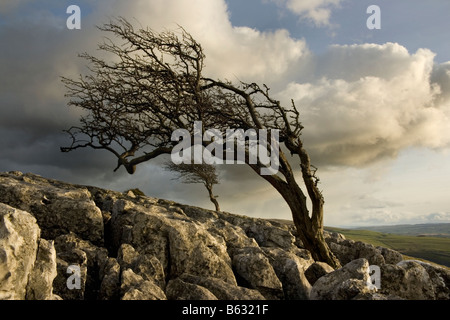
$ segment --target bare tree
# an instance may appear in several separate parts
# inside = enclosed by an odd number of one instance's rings
[[[300,239],[316,260],[325,262],[334,267],[339,267],[340,263],[332,253],[324,239],[323,228],[323,213],[324,198],[318,186],[319,180],[301,139],[302,126],[299,113],[293,101],[290,106],[282,106],[279,101],[270,96],[270,88],[253,83],[234,83],[208,78],[203,75],[204,55],[201,45],[182,28],[175,32],[156,33],[148,29],[135,30],[132,25],[121,17],[99,28],[119,39],[107,40],[99,45],[100,49],[116,57],[109,62],[85,53],[80,56],[89,61],[90,73],[77,79],[62,78],[68,90],[67,96],[71,98],[69,105],[84,109],[86,116],[81,118],[81,125],[66,130],[72,139],[71,147],[61,148],[64,152],[86,147],[107,150],[115,156],[118,162],[116,170],[123,166],[131,174],[135,172],[137,165],[164,154],[170,154],[178,141],[172,141],[172,133],[177,129],[185,129],[194,137],[193,122],[202,120],[203,128],[213,128],[224,131],[228,128],[236,128],[260,130],[279,130],[279,143],[285,146],[291,155],[286,155],[281,148],[279,152],[279,173],[270,175],[261,175],[261,169],[268,169],[264,163],[250,161],[249,150],[247,146],[245,162],[258,174],[277,190],[289,206]],[[308,198],[297,182],[294,169],[298,167],[313,209],[311,215],[307,207]]]
[[[189,184],[202,183],[205,187],[207,189],[210,201],[214,204],[216,211],[220,211],[220,207],[217,200],[218,196],[213,194],[213,186],[219,183],[218,173],[217,175],[216,169],[213,165],[203,164],[188,164],[182,163],[177,165],[172,162],[168,162],[165,164],[165,168],[171,171],[178,173],[178,179],[181,179],[185,183]]]

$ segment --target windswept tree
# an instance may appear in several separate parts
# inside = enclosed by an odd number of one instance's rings
[[[164,167],[168,170],[174,172],[178,173],[177,179],[180,179],[183,183],[190,184],[202,183],[205,187],[207,189],[210,201],[214,204],[216,211],[220,211],[220,207],[217,198],[218,196],[213,194],[213,189],[214,185],[218,184],[219,180],[218,175],[216,169],[213,165],[205,164],[187,164],[183,163],[179,164],[175,164],[171,161],[166,163]]]
[[[108,53],[109,60],[101,59],[86,53],[80,56],[89,62],[90,73],[77,79],[63,78],[71,106],[84,110],[85,116],[81,117],[80,124],[67,130],[72,140],[71,146],[60,149],[65,152],[87,147],[109,151],[117,160],[116,170],[122,166],[132,175],[138,165],[164,154],[170,154],[179,141],[172,141],[173,130],[183,129],[194,137],[196,133],[192,123],[201,120],[204,130],[209,127],[223,132],[229,128],[240,128],[247,131],[276,130],[279,134],[279,145],[286,147],[279,150],[279,171],[272,174],[261,174],[265,170],[270,170],[267,164],[260,161],[253,161],[249,145],[245,149],[245,163],[276,189],[289,206],[298,235],[315,260],[323,261],[334,267],[339,267],[340,263],[332,253],[325,241],[323,231],[324,198],[318,186],[319,181],[301,138],[302,126],[299,112],[294,103],[285,106],[271,96],[269,88],[255,83],[233,83],[206,77],[203,73],[205,55],[201,46],[191,35],[181,28],[175,32],[166,31],[157,33],[149,29],[136,29],[122,17],[98,28],[116,38],[100,43],[99,48]],[[296,171],[306,186],[306,192],[298,185]],[[267,139],[271,148],[275,150],[274,139]],[[203,141],[204,146],[221,141]],[[311,213],[307,207],[308,195],[311,203]]]

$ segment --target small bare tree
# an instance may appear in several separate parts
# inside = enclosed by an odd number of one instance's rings
[[[164,154],[170,154],[177,143],[172,140],[172,133],[177,129],[185,129],[194,137],[193,123],[200,120],[205,128],[214,128],[223,132],[228,128],[240,128],[244,130],[279,130],[279,142],[290,152],[290,157],[285,154],[282,147],[279,152],[279,173],[270,175],[261,175],[261,169],[270,169],[263,163],[250,161],[250,152],[247,146],[245,162],[258,174],[277,190],[289,206],[298,235],[315,260],[323,261],[334,267],[339,267],[340,263],[329,249],[323,234],[323,213],[324,198],[318,186],[318,178],[301,138],[302,126],[299,112],[294,103],[286,107],[270,95],[269,88],[253,83],[234,83],[208,78],[203,75],[204,55],[201,45],[186,31],[156,33],[148,29],[135,30],[125,19],[121,18],[99,28],[123,40],[119,45],[108,39],[98,47],[116,58],[108,61],[86,54],[80,55],[90,62],[90,74],[76,79],[62,78],[68,90],[67,96],[71,98],[69,105],[85,110],[86,116],[82,117],[80,125],[67,130],[72,140],[72,145],[61,150],[65,152],[87,147],[110,151],[118,160],[116,171],[122,166],[132,175],[138,165]],[[311,214],[307,207],[308,198],[296,180],[295,168],[299,168],[312,208]]]
[[[172,162],[168,162],[164,165],[166,169],[179,174],[177,179],[181,179],[183,183],[192,184],[198,183],[202,183],[205,187],[207,189],[210,201],[214,204],[216,211],[220,211],[220,207],[217,200],[218,196],[213,194],[213,186],[219,183],[218,173],[217,175],[216,169],[213,165],[203,164],[188,164],[182,163],[178,165]]]

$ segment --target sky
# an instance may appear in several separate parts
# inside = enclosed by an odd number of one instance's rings
[[[357,226],[450,222],[450,43],[448,39],[450,4],[448,0],[133,0],[126,1],[110,0],[0,0],[0,171],[31,172],[49,178],[121,191],[137,187],[148,195],[212,209],[204,186],[180,184],[173,174],[162,169],[161,164],[167,159],[159,158],[141,165],[135,175],[129,175],[123,169],[113,173],[117,161],[107,152],[84,149],[62,154],[59,147],[70,145],[70,138],[62,131],[78,123],[81,111],[68,107],[61,76],[74,78],[86,73],[86,62],[77,55],[84,52],[95,54],[104,34],[95,28],[121,15],[137,26],[148,27],[157,31],[177,29],[181,25],[202,44],[206,55],[205,75],[212,78],[267,84],[275,97],[285,104],[294,99],[302,115],[304,143],[318,172],[325,201],[325,226]],[[221,180],[215,191],[223,211],[257,217],[291,219],[290,210],[270,185],[244,165],[220,166]],[[66,11],[70,5],[78,5],[81,11],[80,30],[69,30],[66,23],[70,15]],[[367,10],[372,4],[380,8],[380,29],[369,29],[367,23],[374,12]]]

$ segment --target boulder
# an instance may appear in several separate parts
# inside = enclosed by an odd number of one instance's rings
[[[219,237],[213,237],[206,227],[177,212],[173,213],[165,208],[151,204],[144,206],[138,205],[126,200],[118,200],[113,206],[111,222],[114,242],[118,244],[123,243],[130,244],[140,254],[147,254],[153,256],[160,261],[164,269],[164,273],[174,279],[184,273],[189,273],[209,277],[216,277],[236,285],[236,281],[231,266],[231,260],[228,254],[224,239]]]
[[[125,243],[121,245],[118,251],[117,257],[117,261],[122,269],[126,269],[130,268],[134,261],[134,260],[138,258],[139,254],[131,245]]]
[[[434,292],[433,284],[428,273],[424,267],[415,261],[405,260],[396,265],[386,264],[380,266],[381,276],[381,293],[388,295],[396,296],[410,300],[433,300],[436,296]]]
[[[218,217],[236,226],[239,226],[245,233],[247,237],[255,239],[259,246],[264,247],[279,247],[288,250],[295,245],[296,239],[288,227],[281,227],[280,224],[274,224],[267,220],[248,217],[219,212]]]
[[[249,247],[251,248],[234,249],[232,261],[234,269],[238,278],[243,285],[257,290],[267,299],[282,299],[284,295],[282,285],[268,259],[262,250],[259,248]]]
[[[56,252],[53,241],[48,241],[44,239],[40,239],[36,260],[32,271],[29,276],[27,287],[27,291],[26,300],[51,300],[55,299],[53,292],[53,282],[57,275]]]
[[[359,295],[364,294],[373,293],[377,290],[370,285],[369,264],[367,260],[362,258],[350,262],[343,267],[325,275],[318,279],[313,286],[311,292],[311,300],[349,300],[354,298]]]
[[[185,299],[206,300],[323,299],[389,300],[394,299],[435,299],[448,300],[450,296],[450,273],[447,269],[418,261],[402,261],[402,255],[392,250],[349,240],[337,233],[325,232],[326,241],[345,267],[334,270],[326,264],[314,261],[310,252],[302,247],[293,224],[282,220],[266,220],[213,211],[129,192],[123,193],[92,187],[74,185],[18,172],[0,173],[0,299],[129,300]],[[370,282],[369,263],[380,266],[381,288],[377,292]]]
[[[346,240],[345,236],[343,234],[336,232],[332,232],[324,230],[324,236],[327,242],[339,243],[344,240]]]
[[[35,219],[30,213],[16,209],[7,205],[0,203],[0,300],[8,299],[11,300],[21,300],[25,299],[28,280],[35,264],[38,247],[38,241],[40,237],[40,230]],[[41,293],[45,296],[46,292]]]
[[[150,280],[157,284],[160,288],[164,290],[166,284],[165,279],[165,275],[163,267],[161,263],[155,256],[146,254],[142,255],[135,251],[135,250],[130,244],[124,244],[120,247],[117,260],[120,266],[123,270],[130,268],[138,275],[142,276],[144,280]]]
[[[380,250],[374,246],[363,242],[337,238],[339,242],[333,242],[333,238],[328,238],[327,241],[331,250],[336,256],[343,265],[355,260],[362,258],[367,259],[370,265],[380,265],[385,263],[385,260]]]
[[[184,273],[207,277],[212,277],[221,279],[232,284],[236,284],[236,280],[231,265],[231,260],[227,252],[224,240],[219,241],[218,238],[214,237],[203,227],[189,221],[191,223],[181,223],[177,222],[170,228],[168,233],[171,264],[170,276],[173,278],[179,276]]]
[[[305,271],[305,275],[307,279],[311,285],[314,285],[318,279],[325,275],[334,271],[332,267],[327,264],[323,262],[315,262]]]
[[[16,173],[14,174],[0,174],[0,202],[30,213],[37,219],[38,224],[42,231],[42,237],[49,240],[53,240],[57,237],[72,232],[84,239],[99,245],[103,244],[104,229],[102,214],[100,210],[91,199],[91,195],[87,189],[43,178],[35,175]]]
[[[58,268],[58,274],[57,278],[58,290],[62,290],[58,293],[63,299],[71,298],[92,300],[98,297],[101,281],[101,272],[104,268],[104,265],[108,259],[108,252],[106,248],[96,246],[89,241],[81,239],[75,233],[71,233],[60,236],[55,239],[55,246],[57,254]],[[67,271],[70,266],[80,267],[81,273],[81,277],[82,289],[79,290],[67,288],[67,279],[71,273]]]
[[[270,263],[274,269],[277,276],[281,282],[285,299],[290,300],[308,300],[310,295],[311,286],[304,274],[304,270],[308,268],[310,264],[310,260],[305,260],[290,252],[287,252],[279,248],[270,247],[272,248],[262,248],[269,259]]]
[[[265,300],[265,298],[259,291],[239,286],[233,285],[220,279],[208,277],[200,277],[188,274],[184,274],[179,278],[185,282],[197,285],[205,288],[211,292],[217,299],[222,300]]]
[[[403,258],[402,254],[394,250],[388,248],[382,247],[376,247],[381,253],[381,254],[384,258],[386,264],[396,264],[402,261],[404,259]]]
[[[121,279],[122,278],[120,292],[121,290],[121,300],[167,300],[166,296],[162,289],[158,286],[152,281],[145,280],[140,276],[136,274],[130,269],[127,269],[122,272]]]
[[[88,268],[87,265],[87,254],[82,250],[75,248],[70,251],[62,252],[57,252],[57,256],[56,260],[57,264],[57,275],[53,282],[53,291],[64,300],[85,300],[87,273]],[[88,291],[86,296],[90,295]]]
[[[99,294],[98,300],[118,300],[120,291],[120,273],[121,269],[119,264],[115,258],[109,257],[104,265],[104,267],[101,273],[101,282]]]
[[[184,281],[179,278],[168,281],[166,292],[167,298],[170,300],[218,300],[216,296],[207,289],[199,285],[190,283]]]
[[[431,280],[436,301],[437,300],[450,300],[450,270],[440,266],[436,265],[429,264],[422,261],[414,261],[424,267],[428,274]]]

